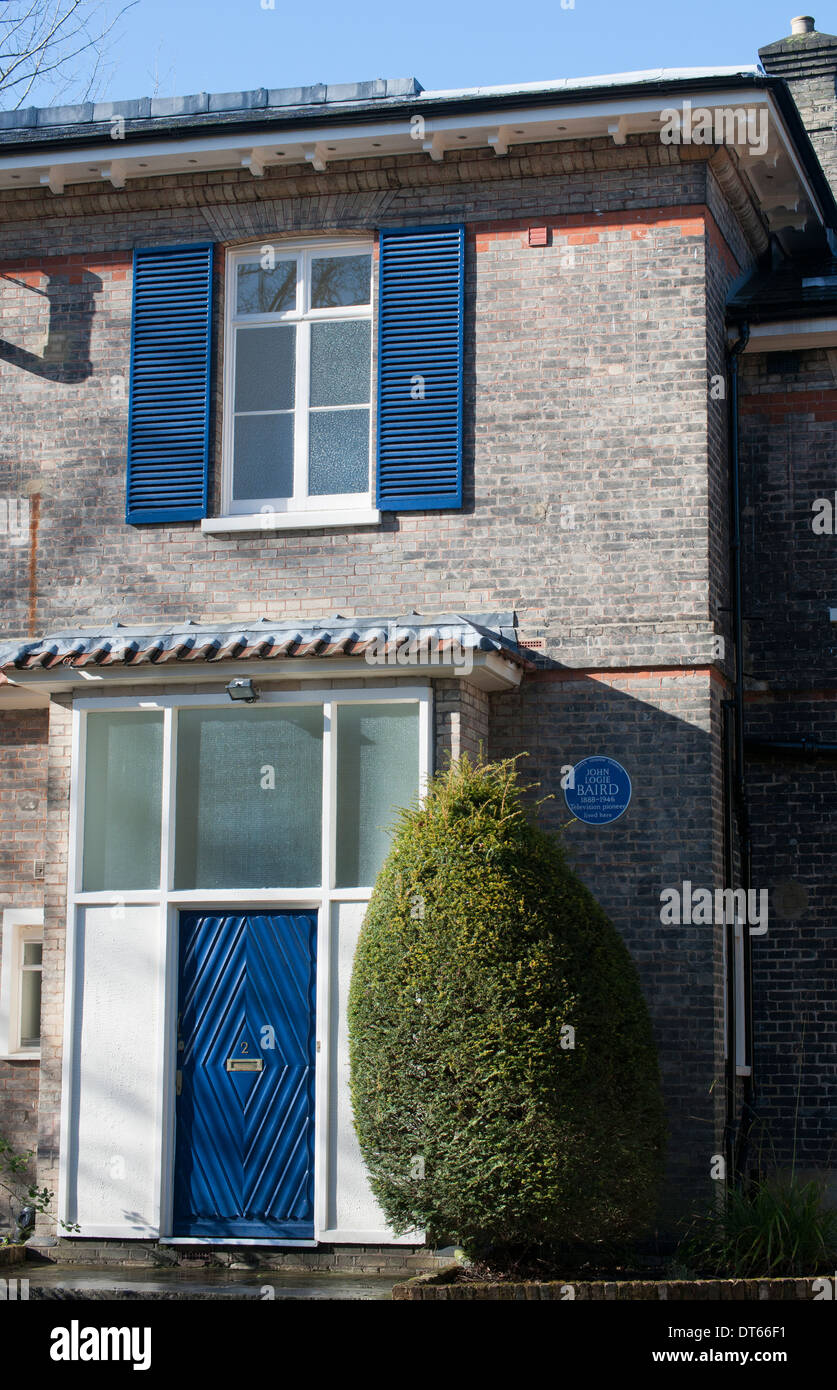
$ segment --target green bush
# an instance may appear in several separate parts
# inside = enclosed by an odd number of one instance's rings
[[[655,1048],[635,969],[622,940],[594,899],[567,865],[559,843],[527,820],[513,762],[473,765],[464,758],[433,779],[423,804],[401,812],[391,852],[377,880],[359,940],[349,999],[351,1082],[356,1130],[375,1194],[395,1231],[424,1228],[430,1242],[458,1241],[473,1257],[516,1258],[520,1252],[624,1240],[644,1230],[652,1216],[662,1160],[664,1123]]]
[[[677,1254],[686,1268],[705,1277],[747,1278],[772,1277],[800,1277],[832,1273],[837,1261],[837,1210],[827,1205],[823,1184],[814,1180],[802,1181],[792,1174],[765,1178],[726,1190],[722,1198],[705,1214],[695,1218]]]

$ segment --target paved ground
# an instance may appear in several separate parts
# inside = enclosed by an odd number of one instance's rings
[[[151,1269],[131,1270],[76,1265],[42,1265],[28,1262],[3,1271],[8,1278],[29,1279],[29,1299],[87,1300],[132,1299],[180,1299],[371,1300],[389,1300],[392,1285],[400,1280],[390,1276],[360,1275],[320,1272],[275,1273],[271,1271],[198,1269]]]

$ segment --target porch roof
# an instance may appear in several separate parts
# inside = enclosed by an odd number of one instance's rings
[[[534,665],[518,646],[515,613],[424,615],[415,612],[397,617],[344,617],[298,621],[263,617],[248,623],[205,623],[188,620],[165,624],[124,625],[120,623],[88,629],[67,629],[35,639],[0,643],[0,672],[6,684],[37,682],[52,689],[73,687],[94,673],[113,677],[142,668],[176,668],[181,681],[187,669],[199,680],[230,663],[272,663],[293,666],[293,675],[311,677],[324,659],[355,658],[350,673],[357,674],[360,663],[374,667],[426,673],[429,666],[436,675],[456,674],[466,652],[474,669],[484,663],[505,667],[508,684],[518,684],[522,671]]]

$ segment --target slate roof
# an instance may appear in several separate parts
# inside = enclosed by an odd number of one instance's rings
[[[429,617],[414,613],[398,618],[344,618],[340,614],[330,619],[299,622],[262,618],[251,624],[205,624],[188,621],[164,625],[126,626],[119,624],[83,630],[66,630],[34,640],[0,643],[0,672],[42,669],[156,665],[184,662],[211,663],[240,659],[277,660],[362,656],[379,643],[379,653],[394,651],[406,642],[420,644],[430,657],[440,661],[457,649],[502,655],[524,668],[532,664],[517,647],[516,618],[512,612],[477,615],[448,614]]]
[[[72,129],[77,136],[88,126],[109,127],[114,117],[122,117],[126,124],[164,122],[167,130],[185,122],[194,126],[208,121],[231,123],[255,116],[267,118],[305,111],[306,115],[346,113],[345,107],[362,106],[374,113],[376,105],[390,106],[421,97],[423,105],[437,101],[521,96],[554,95],[618,87],[652,87],[705,80],[713,83],[738,78],[759,79],[761,75],[753,64],[718,67],[662,68],[571,79],[430,91],[426,91],[415,77],[379,79],[338,84],[319,83],[301,87],[271,89],[265,88],[219,93],[200,93],[169,97],[145,97],[131,100],[91,102],[51,107],[26,107],[0,112],[0,142],[32,134],[59,136]]]
[[[732,296],[727,305],[728,314],[735,321],[747,320],[752,323],[837,315],[837,257],[824,255],[817,258],[784,262],[776,268],[758,272]]]

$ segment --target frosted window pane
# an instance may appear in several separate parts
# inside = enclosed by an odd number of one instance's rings
[[[177,889],[290,887],[319,885],[321,878],[322,706],[280,710],[262,707],[180,710],[177,742],[176,885]]]
[[[31,970],[23,972],[21,991],[20,1041],[23,1048],[38,1046],[40,1042],[41,989],[42,981],[41,970]]]
[[[309,494],[320,495],[366,492],[369,488],[369,409],[349,409],[338,411],[312,411],[309,417]]]
[[[390,832],[399,809],[413,802],[418,792],[419,756],[418,707],[412,704],[388,704],[342,705],[338,712],[337,792],[337,887],[372,886],[390,846]]]
[[[371,326],[368,321],[314,323],[311,327],[310,403],[312,407],[335,405],[366,404],[370,397],[370,360]]]
[[[279,327],[238,329],[236,336],[235,390],[235,411],[291,410],[294,404],[295,354],[296,330],[294,326],[284,325]]]
[[[312,260],[311,285],[311,308],[323,308],[366,304],[370,303],[371,283],[371,255],[316,258]]]
[[[296,309],[297,260],[276,261],[273,270],[263,269],[259,261],[248,262],[237,266],[237,313],[241,315],[255,313],[276,313]]]
[[[233,498],[237,500],[290,497],[293,492],[293,446],[294,416],[289,414],[239,416],[235,419]]]
[[[23,965],[40,965],[42,962],[42,943],[34,941],[26,941],[23,945]]]
[[[83,878],[84,891],[141,889],[160,887],[160,856],[163,713],[148,711],[111,712],[97,711],[87,716]]]

